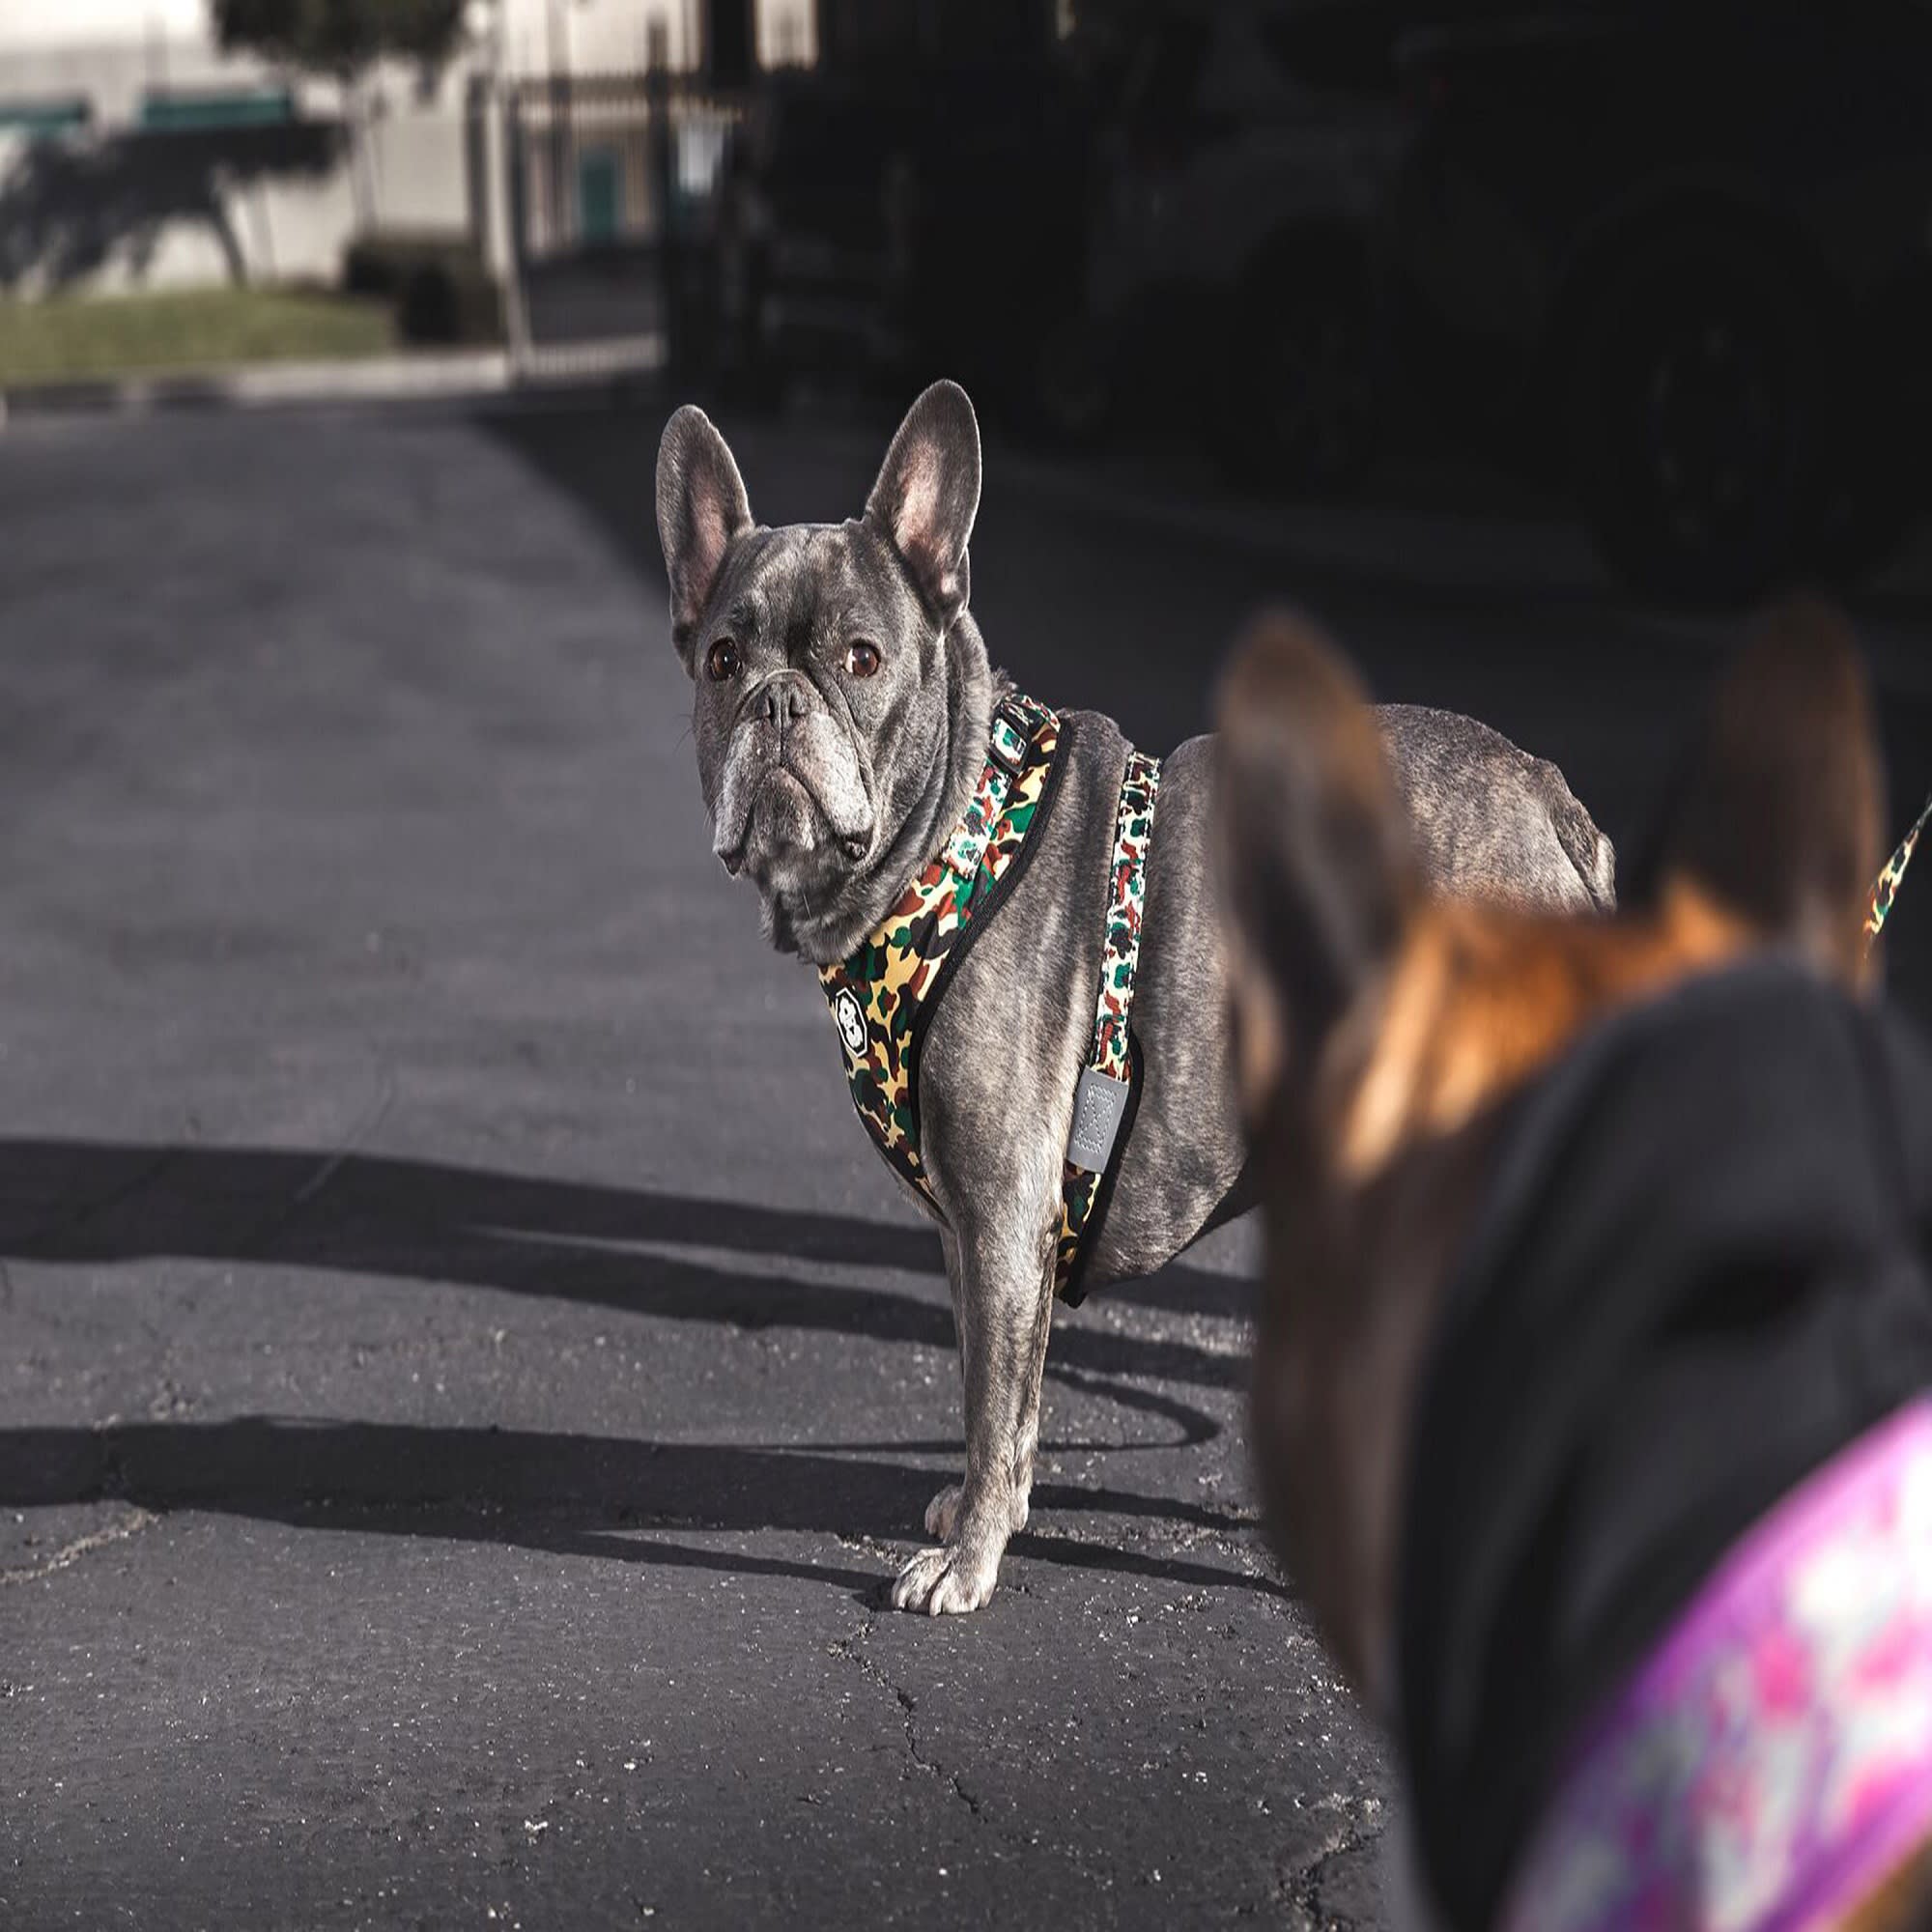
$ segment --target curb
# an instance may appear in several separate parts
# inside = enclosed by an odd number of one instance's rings
[[[656,339],[532,348],[518,362],[506,349],[492,349],[323,362],[266,362],[225,370],[64,383],[0,389],[0,430],[11,421],[96,414],[144,415],[167,412],[218,411],[312,405],[450,400],[508,395],[521,390],[592,386],[659,371],[664,365],[664,345]]]

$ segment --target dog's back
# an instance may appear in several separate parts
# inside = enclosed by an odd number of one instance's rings
[[[1614,850],[1554,764],[1525,753],[1498,731],[1468,717],[1421,706],[1394,704],[1377,707],[1398,796],[1408,810],[1417,852],[1426,873],[1451,893],[1526,908],[1609,912],[1616,899]]]

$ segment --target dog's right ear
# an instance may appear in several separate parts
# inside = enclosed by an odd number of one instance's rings
[[[1846,618],[1824,601],[1805,596],[1785,601],[1767,613],[1717,685],[1700,732],[1643,867],[1652,894],[1675,877],[1687,878],[1713,895],[1771,941],[1794,944],[1821,970],[1853,985],[1866,976],[1863,920],[1867,892],[1882,859],[1883,767],[1862,661]]]
[[[1252,1124],[1264,1120],[1285,1093],[1307,1093],[1328,1037],[1356,1002],[1379,980],[1400,944],[1418,893],[1406,823],[1392,783],[1378,725],[1357,678],[1313,626],[1293,617],[1274,613],[1256,622],[1238,644],[1217,691],[1220,851],[1243,1104]]]
[[[748,495],[727,444],[701,409],[689,405],[679,408],[666,427],[659,453],[656,485],[657,521],[669,581],[672,638],[689,671],[693,668],[695,630],[705,611],[730,542],[752,525]]]

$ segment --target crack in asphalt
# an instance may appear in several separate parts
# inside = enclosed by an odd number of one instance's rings
[[[1337,1861],[1377,1845],[1382,1834],[1382,1804],[1375,1798],[1352,1799],[1339,1796],[1332,1803],[1347,1814],[1346,1820],[1315,1855],[1281,1880],[1278,1889],[1284,1903],[1299,1915],[1303,1925],[1323,1932],[1354,1932],[1360,1921],[1347,1914],[1330,1909],[1322,1899],[1329,1873]]]
[[[118,1521],[71,1540],[36,1564],[0,1570],[0,1586],[39,1580],[70,1568],[87,1555],[128,1539],[160,1520],[158,1515],[137,1507],[129,1511]]]
[[[867,1680],[888,1693],[899,1707],[908,1761],[920,1774],[939,1779],[969,1810],[976,1821],[984,1822],[980,1801],[968,1791],[957,1773],[950,1773],[922,1750],[914,1722],[918,1700],[893,1680],[867,1649],[880,1611],[871,1609],[852,1637],[835,1640],[829,1649],[850,1661]]]
[[[918,1699],[896,1683],[867,1648],[882,1614],[899,1614],[873,1607],[850,1637],[836,1639],[827,1648],[851,1662],[868,1682],[888,1694],[897,1707],[902,1724],[907,1761],[915,1772],[939,1782],[966,1808],[974,1820],[1015,1853],[1028,1854],[1037,1851],[1037,1840],[987,1815],[983,1801],[969,1789],[958,1772],[949,1771],[922,1747],[916,1723]],[[1064,1844],[1057,1849],[1059,1858],[1090,1884],[1102,1885],[1091,1864],[1073,1848]]]

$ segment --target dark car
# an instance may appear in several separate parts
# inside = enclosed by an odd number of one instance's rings
[[[1377,317],[1371,243],[1403,139],[1394,55],[1400,15],[1376,0],[1170,0],[1133,10],[1125,30],[1124,80],[1101,145],[1102,183],[1089,245],[1085,295],[1089,384],[1070,399],[1095,410],[1094,384],[1139,399],[1175,389],[1233,471],[1249,481],[1329,484],[1361,468],[1374,445],[1378,404]]]
[[[1678,0],[1672,5],[1603,5],[1416,33],[1400,53],[1414,126],[1388,234],[1403,359],[1411,400],[1569,480],[1611,566],[1648,594],[1690,601],[1745,598],[1784,578],[1866,571],[1891,554],[1920,507],[1917,457],[1927,424],[1925,364],[1932,298],[1932,15],[1915,0]]]

